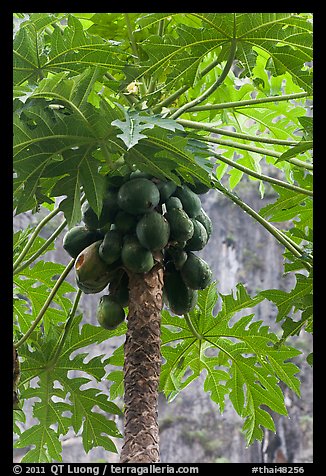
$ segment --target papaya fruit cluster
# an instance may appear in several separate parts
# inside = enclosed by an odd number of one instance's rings
[[[204,248],[210,237],[212,230],[212,222],[202,207],[200,195],[207,192],[209,188],[199,182],[177,186],[173,181],[163,181],[137,170],[124,177],[107,177],[108,184],[99,218],[86,200],[82,206],[82,224],[71,228],[64,237],[63,246],[71,257],[75,258],[76,285],[86,294],[95,294],[108,287],[109,294],[101,297],[97,310],[97,319],[104,328],[113,329],[123,322],[125,317],[124,307],[128,305],[129,296],[128,281],[128,273],[148,273],[155,265],[157,254],[163,255],[164,269],[163,301],[173,313],[179,315],[185,314],[193,309],[197,301],[198,290],[206,288],[212,278],[212,272],[208,264],[194,253]]]

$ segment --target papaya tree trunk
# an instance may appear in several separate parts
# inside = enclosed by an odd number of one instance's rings
[[[125,408],[124,441],[120,458],[120,463],[156,463],[160,461],[159,444],[158,411],[158,388],[161,364],[160,335],[160,328],[162,304],[163,274],[163,268],[158,262],[151,271],[145,274],[129,274],[129,303],[128,326],[124,348],[125,356],[124,366]]]

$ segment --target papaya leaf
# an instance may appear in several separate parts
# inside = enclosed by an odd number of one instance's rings
[[[122,370],[117,370],[109,373],[109,374],[106,379],[112,382],[110,386],[110,397],[113,401],[114,400],[119,397],[122,397],[124,392],[124,374]]]
[[[14,85],[21,85],[27,80],[34,81],[51,73],[60,73],[68,70],[72,75],[82,73],[88,66],[101,68],[102,75],[108,70],[121,71],[125,65],[127,53],[118,47],[116,42],[106,41],[102,38],[83,31],[80,21],[74,15],[68,15],[68,23],[62,32],[60,28],[55,28],[49,40],[44,34],[43,30],[37,31],[33,17],[24,23],[15,36],[14,41]]]
[[[83,187],[87,199],[97,213],[101,211],[104,189],[104,180],[98,169],[100,165],[91,154],[98,148],[103,146],[124,151],[121,145],[117,144],[118,139],[113,136],[114,128],[109,124],[120,115],[118,109],[114,110],[102,101],[99,108],[95,108],[87,100],[92,86],[99,75],[94,71],[88,70],[68,80],[64,72],[51,78],[42,80],[30,98],[34,105],[27,108],[14,118],[14,166],[19,184],[15,191],[16,213],[23,212],[30,198],[36,195],[41,178],[48,178],[47,189],[43,180],[43,194],[67,197],[61,204],[70,228],[81,219],[80,202],[80,188]],[[45,100],[54,99],[62,104],[64,108],[52,110]]]
[[[76,316],[57,360],[53,360],[62,330],[55,325],[50,326],[47,335],[39,333],[34,342],[33,346],[23,345],[20,349],[20,355],[23,360],[21,366],[21,385],[20,394],[22,399],[38,398],[33,407],[33,415],[39,422],[23,431],[16,447],[22,448],[30,444],[34,447],[24,456],[24,461],[45,462],[56,460],[61,461],[61,444],[60,437],[65,435],[72,428],[76,434],[81,433],[84,448],[86,452],[97,446],[101,446],[108,451],[118,452],[112,438],[118,438],[122,436],[108,415],[121,414],[120,408],[108,399],[108,395],[99,390],[95,385],[105,376],[105,366],[108,360],[104,354],[89,358],[88,352],[79,353],[83,347],[100,343],[107,339],[109,335],[118,335],[125,332],[125,328],[110,332],[100,327],[85,324],[80,328],[81,316]],[[37,385],[30,386],[29,383],[33,377],[38,377]],[[71,371],[77,372],[77,376],[70,376]],[[83,372],[83,377],[78,377],[78,372]],[[95,408],[100,409],[101,414]]]
[[[286,151],[277,159],[278,161],[287,160],[290,158],[296,157],[300,154],[308,150],[312,149],[313,145],[313,141],[301,141],[299,144],[293,147]]]
[[[312,198],[300,193],[280,187],[273,184],[273,188],[279,196],[274,202],[260,209],[259,213],[262,217],[267,218],[274,222],[280,222],[290,220],[295,218],[300,220],[307,215],[311,216],[312,208]],[[298,225],[296,220],[295,225],[297,229]]]
[[[18,319],[19,329],[23,334],[27,331],[43,306],[55,282],[56,277],[62,274],[66,266],[59,264],[50,262],[38,261],[32,267],[24,269],[16,274],[14,278],[15,293],[19,298],[14,301],[14,314]],[[53,322],[54,323],[64,322],[68,311],[71,305],[70,299],[64,295],[75,291],[74,287],[66,281],[61,284],[53,300],[54,306],[50,306],[47,310],[44,317],[44,329],[47,333]]]
[[[176,316],[171,316],[167,311],[163,311],[162,328],[162,352],[165,360],[161,373],[160,388],[171,401],[175,396],[203,372],[205,373],[204,390],[210,393],[211,398],[223,412],[226,397],[228,396],[238,414],[244,419],[243,430],[248,444],[263,437],[262,427],[275,431],[275,427],[272,418],[262,405],[281,414],[287,414],[282,391],[279,385],[281,380],[294,392],[299,393],[298,367],[288,360],[298,355],[300,351],[282,344],[276,349],[277,337],[263,322],[254,320],[254,314],[242,316],[230,324],[230,320],[238,313],[255,306],[265,298],[263,292],[251,298],[243,286],[238,284],[235,294],[223,295],[216,292],[216,283],[212,283],[207,289],[199,291],[198,306],[188,314],[198,335],[194,335],[188,326],[186,319]],[[219,299],[221,310],[214,316],[213,311]]]
[[[296,279],[296,283],[293,289],[288,292],[276,289],[267,290],[259,293],[267,299],[273,302],[278,308],[278,312],[276,320],[279,321],[288,316],[291,310],[298,308],[302,308],[301,304],[303,299],[309,299],[308,306],[311,307],[311,302],[310,298],[312,294],[313,290],[313,281],[312,276],[306,276],[297,272],[295,275]]]
[[[311,77],[310,72],[304,69],[304,64],[312,60],[311,25],[307,20],[291,13],[193,13],[186,16],[191,19],[195,19],[193,23],[172,22],[170,27],[162,37],[158,35],[150,35],[142,42],[141,47],[148,56],[147,61],[143,61],[136,69],[134,65],[125,69],[129,81],[138,80],[144,75],[166,75],[165,85],[170,88],[186,84],[193,85],[201,62],[206,55],[212,51],[219,52],[221,47],[230,44],[234,35],[237,39],[237,53],[236,58],[244,68],[242,75],[251,76],[256,58],[255,47],[261,48],[270,56],[269,67],[273,75],[280,75],[289,72],[296,83],[307,91],[311,91]],[[150,14],[146,16],[145,29],[151,19],[155,23],[160,19],[156,14]],[[181,14],[172,14],[168,17],[172,19],[175,15]]]

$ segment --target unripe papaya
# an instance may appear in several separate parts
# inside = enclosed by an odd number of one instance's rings
[[[121,254],[122,244],[122,238],[119,232],[115,230],[111,230],[106,233],[102,242],[99,248],[99,254],[103,261],[108,264],[112,264],[113,263],[120,258]]]
[[[176,197],[172,196],[166,201],[166,208],[168,212],[174,208],[183,209],[183,207],[180,199]]]
[[[103,199],[103,206],[99,221],[99,228],[105,227],[108,223],[112,224],[114,221],[116,215],[119,210],[118,201],[118,192],[116,188],[109,188],[106,193]]]
[[[145,178],[138,178],[128,181],[120,187],[118,194],[118,204],[121,209],[133,215],[140,215],[151,211],[158,205],[160,197],[159,191],[155,184],[152,181]]]
[[[176,270],[180,270],[186,261],[188,256],[186,252],[181,248],[175,247],[168,247],[166,251],[167,255],[171,258],[174,264]]]
[[[191,218],[192,223],[193,221],[194,227],[194,231],[193,235],[190,240],[187,241],[186,248],[187,251],[198,251],[204,248],[204,247],[207,243],[208,239],[208,236],[205,228],[203,224],[193,218]]]
[[[93,231],[89,230],[85,227],[80,225],[72,228],[68,231],[64,237],[63,242],[63,247],[68,254],[73,258],[76,258],[80,252],[93,243],[103,238],[103,234],[98,231]]]
[[[210,218],[207,214],[203,208],[202,207],[200,213],[196,216],[196,220],[203,224],[203,225],[205,228],[207,233],[208,239],[210,238],[212,231],[212,222]]]
[[[204,184],[199,180],[197,178],[193,178],[194,182],[193,184],[191,183],[187,184],[188,186],[194,193],[199,194],[206,194],[210,189],[210,187]]]
[[[187,287],[181,276],[180,272],[171,269],[165,271],[164,278],[164,285],[163,292],[168,302],[168,306],[173,313],[178,315],[182,315],[191,311],[195,306],[197,302],[198,296],[198,292]]]
[[[150,271],[154,265],[154,261],[152,253],[141,245],[136,237],[128,236],[125,240],[122,248],[121,257],[123,265],[130,271],[136,273],[146,273]]]
[[[122,306],[112,297],[108,295],[105,295],[100,298],[97,309],[97,319],[100,325],[104,328],[108,330],[114,330],[124,321],[125,317],[125,312]]]
[[[174,182],[170,181],[161,181],[157,183],[157,187],[160,193],[160,204],[165,203],[171,196],[176,190],[177,186]]]
[[[186,285],[190,288],[195,290],[204,289],[211,283],[212,277],[212,272],[208,264],[204,260],[193,253],[189,251],[187,260],[183,266],[181,270],[181,275]]]
[[[201,209],[201,201],[197,194],[196,194],[185,185],[181,186],[183,187],[178,187],[173,195],[180,199],[184,210],[190,218],[194,217],[200,213]]]
[[[138,223],[136,229],[136,234],[139,241],[142,246],[152,251],[160,250],[164,248],[167,244],[169,240],[170,232],[170,227],[169,223],[166,218],[156,211],[151,212],[143,215],[143,216]]]
[[[109,188],[106,193],[103,199],[103,203],[101,213],[99,218],[91,207],[87,200],[83,203],[82,208],[82,219],[88,229],[92,230],[99,229],[103,228],[112,223],[118,210],[117,201],[117,190],[113,188]]]
[[[184,210],[173,208],[165,214],[165,216],[170,225],[170,236],[171,240],[180,241],[188,241],[192,237],[194,230],[194,226],[192,222],[187,214]]]

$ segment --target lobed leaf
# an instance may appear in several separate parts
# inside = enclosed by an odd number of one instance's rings
[[[160,386],[170,401],[174,397],[204,371],[206,375],[204,383],[204,390],[210,393],[211,398],[223,411],[227,395],[238,413],[244,420],[243,430],[248,444],[263,437],[262,427],[274,430],[274,423],[269,413],[260,407],[263,405],[281,414],[287,414],[282,391],[279,384],[281,380],[295,392],[299,393],[298,367],[289,361],[301,352],[281,344],[275,349],[278,339],[262,321],[255,321],[253,314],[243,316],[230,323],[231,318],[238,313],[255,306],[265,298],[266,293],[262,292],[252,298],[239,282],[235,294],[223,295],[216,292],[216,283],[212,283],[205,291],[199,291],[198,306],[189,315],[193,325],[201,339],[194,335],[182,318],[170,315],[164,310],[162,325],[162,352],[165,362],[162,368]],[[214,316],[213,311],[220,297],[220,311]]]

